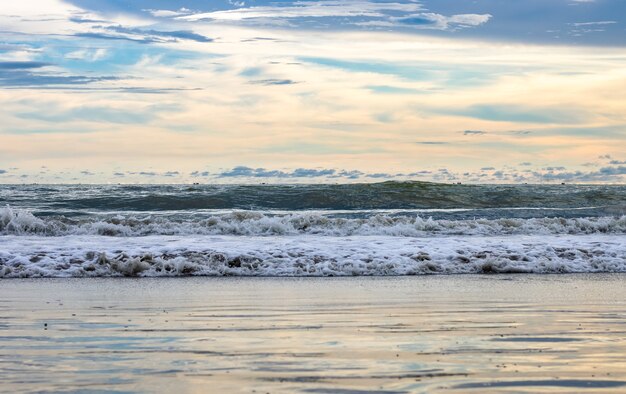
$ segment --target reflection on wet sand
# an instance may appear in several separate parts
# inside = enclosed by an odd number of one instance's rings
[[[626,297],[625,275],[571,275],[563,276],[469,276],[373,278],[245,278],[5,280],[0,287],[0,373],[3,391],[105,390],[109,392],[224,392],[391,393],[451,391],[511,390],[529,392],[557,390],[618,392],[626,390]]]

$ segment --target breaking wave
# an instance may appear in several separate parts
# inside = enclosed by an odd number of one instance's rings
[[[0,278],[140,276],[370,276],[444,274],[626,272],[626,186],[587,185],[448,185],[417,182],[387,182],[375,184],[322,185],[0,185]]]
[[[40,235],[44,236],[95,235],[122,237],[157,235],[229,235],[262,236],[287,235],[320,235],[333,236],[378,235],[413,237],[437,235],[525,235],[548,234],[626,234],[626,216],[569,218],[556,217],[550,218],[531,218],[525,219],[513,218],[457,220],[436,219],[414,215],[373,214],[363,218],[335,217],[330,214],[301,212],[284,214],[271,214],[254,211],[238,211],[213,215],[197,219],[147,215],[117,215],[109,217],[93,216],[84,218],[52,217],[37,217],[28,211],[6,207],[0,209],[0,235]]]
[[[154,236],[139,238],[107,238],[88,236],[58,237],[11,237],[11,243],[0,250],[0,277],[8,278],[29,277],[186,276],[373,276],[508,273],[561,273],[626,272],[626,244],[619,236],[603,235],[580,235],[573,237],[548,236],[500,237],[446,237],[431,239],[362,236],[339,238],[316,236],[288,237],[250,237],[216,236],[186,237]]]

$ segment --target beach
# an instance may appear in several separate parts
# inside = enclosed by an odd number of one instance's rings
[[[244,393],[381,394],[428,393],[626,393],[626,6],[626,0],[512,1],[360,0],[4,0],[0,10],[0,394]]]
[[[487,388],[503,392],[623,392],[626,388],[626,275],[622,274],[520,275],[503,274],[401,277],[301,278],[156,278],[26,279],[4,280],[0,283],[0,372],[3,392],[210,392],[271,393],[284,392],[329,393],[482,392]]]
[[[387,182],[374,184],[238,185],[1,185],[0,189],[0,391],[12,392],[336,393],[340,394],[440,392],[574,392],[587,391],[624,392],[626,388],[626,221],[626,187],[599,185],[449,185],[419,182]]]

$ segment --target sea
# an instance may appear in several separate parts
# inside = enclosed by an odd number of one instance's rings
[[[626,185],[469,185],[420,182],[384,182],[371,184],[225,185],[0,185],[0,278],[67,277],[282,276],[382,276],[527,273],[540,274],[626,272]]]

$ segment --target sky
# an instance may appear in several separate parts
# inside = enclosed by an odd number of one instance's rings
[[[402,180],[477,183],[626,183],[626,2],[622,0],[324,0],[279,1],[251,0],[33,0],[0,4],[0,183],[321,183]]]

